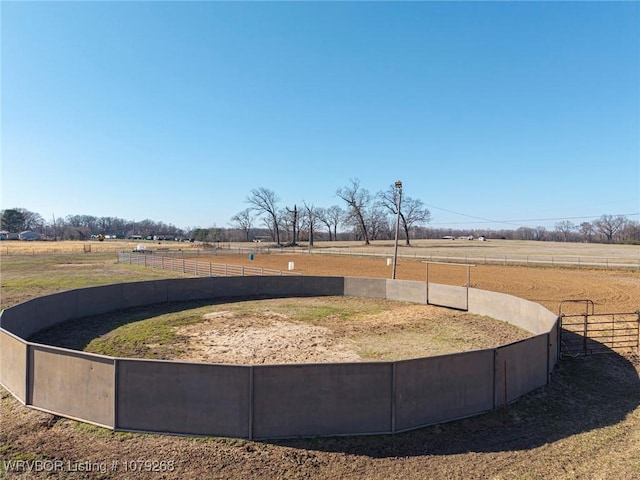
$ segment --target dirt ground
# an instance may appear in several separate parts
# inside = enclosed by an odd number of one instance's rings
[[[300,439],[256,442],[235,439],[182,437],[109,431],[26,408],[1,388],[0,453],[0,475],[8,478],[229,479],[451,479],[640,479],[640,363],[636,356],[603,355],[580,360],[563,360],[555,370],[549,385],[529,394],[505,410],[396,435],[363,437]],[[636,272],[519,267],[479,266],[471,268],[471,286],[515,295],[540,303],[555,312],[566,299],[589,299],[595,302],[596,312],[626,312],[640,309],[640,274]],[[391,272],[384,259],[373,260],[339,257],[311,257],[296,255],[258,255],[251,261],[243,256],[225,258],[225,262],[286,270],[289,261],[295,262],[295,271],[308,274],[389,277]],[[430,282],[463,285],[466,281],[466,268],[430,266]],[[418,262],[399,262],[397,278],[425,280],[425,265]]]
[[[414,305],[377,299],[334,297],[313,297],[315,298],[271,299],[247,302],[253,307],[247,312],[245,301],[242,311],[234,310],[235,304],[217,305],[202,317],[200,322],[179,328],[176,349],[180,354],[173,359],[215,363],[246,364],[262,364],[382,361],[397,360],[486,348],[500,344],[510,343],[531,336],[528,332],[499,321],[449,309],[427,305]],[[372,303],[382,310],[371,313],[357,311],[347,322],[341,314],[334,314],[308,321],[299,321],[294,311],[311,307],[322,308],[348,305],[352,310],[363,304],[365,308]]]
[[[542,304],[553,312],[557,312],[562,301],[572,299],[588,299],[594,301],[596,312],[630,312],[640,309],[640,271],[619,271],[555,268],[540,268],[492,265],[476,265],[468,269],[470,273],[470,286],[482,289],[510,294]],[[392,266],[387,266],[386,258],[361,258],[357,257],[289,254],[255,254],[253,261],[244,255],[199,257],[198,260],[275,269],[287,272],[289,261],[294,263],[293,272],[305,275],[349,276],[380,278],[391,278]],[[429,268],[429,282],[465,286],[467,279],[467,266],[431,264]],[[398,260],[396,278],[402,280],[426,280],[427,267],[424,262],[410,260]],[[562,312],[569,313],[572,309],[572,305],[565,305]],[[583,306],[579,306],[580,312],[585,310]]]

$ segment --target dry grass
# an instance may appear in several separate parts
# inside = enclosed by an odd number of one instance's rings
[[[557,367],[548,386],[525,396],[507,410],[391,436],[303,439],[268,442],[258,442],[219,438],[196,438],[113,432],[25,408],[4,390],[0,388],[0,475],[9,478],[61,478],[68,479],[105,478],[131,479],[134,475],[123,468],[123,461],[170,462],[170,472],[136,471],[135,478],[216,479],[310,478],[425,479],[640,479],[640,363],[636,356],[601,355],[579,360],[563,360]],[[519,295],[556,310],[560,301],[567,298],[592,298],[598,311],[629,311],[640,308],[640,275],[636,272],[570,270],[491,266],[474,268],[472,280],[477,287]],[[82,254],[76,259],[89,258],[81,268],[67,257],[62,265],[50,265],[39,275],[31,273],[28,264],[2,264],[2,282],[9,274],[13,287],[9,299],[26,298],[60,289],[54,279],[75,277],[73,285],[106,283],[113,279],[176,274],[112,264],[113,272],[104,276],[104,265]],[[389,272],[383,261],[324,257],[314,265],[299,255],[294,261],[309,274],[326,268],[338,275],[347,272],[373,276],[387,276]],[[2,462],[12,460],[63,461],[64,468],[50,473],[33,473]],[[107,467],[107,473],[68,470],[86,461]],[[287,256],[258,255],[252,263],[261,262],[287,262]],[[398,272],[405,278],[411,278],[414,266],[409,262],[402,262]],[[417,264],[415,274],[424,279],[424,265]],[[29,279],[20,285],[22,275]]]
[[[486,348],[527,338],[529,333],[511,325],[489,318],[435,306],[409,304],[381,299],[350,297],[306,297],[278,299],[248,299],[230,302],[190,302],[133,309],[116,315],[109,314],[75,320],[37,334],[31,341],[111,356],[237,364],[260,364],[381,361],[398,360]]]
[[[561,242],[544,242],[513,240],[491,240],[486,242],[462,240],[439,240],[413,240],[410,247],[399,243],[399,256],[406,259],[439,256],[485,258],[516,258],[545,259],[553,257],[559,259],[581,259],[585,263],[591,259],[603,260],[608,258],[613,261],[627,263],[640,267],[640,245],[632,245]],[[293,249],[279,249],[274,244],[246,242],[207,244],[195,242],[109,240],[101,241],[86,241],[37,242],[7,241],[0,242],[0,255],[30,255],[68,253],[116,253],[120,251],[130,251],[139,244],[158,251],[167,251],[200,252],[211,251],[216,247],[222,250],[244,249],[259,252],[269,249],[273,252],[281,251],[287,252]],[[314,243],[313,252],[322,254],[331,253],[338,254],[391,256],[393,252],[393,241],[373,241],[367,246],[361,242],[349,241],[332,242],[322,241]],[[306,243],[302,242],[297,252],[307,252]]]

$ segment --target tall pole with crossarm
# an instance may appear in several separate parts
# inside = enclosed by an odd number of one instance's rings
[[[394,255],[393,262],[392,275],[392,279],[395,279],[396,275],[397,258],[398,250],[398,243],[400,220],[400,214],[402,195],[402,183],[399,179],[394,183],[397,190],[396,202],[397,201],[396,208],[397,206],[397,215],[395,233]]]

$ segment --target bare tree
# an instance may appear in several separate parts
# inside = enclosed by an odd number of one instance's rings
[[[279,197],[271,190],[264,187],[260,187],[252,190],[246,201],[252,205],[251,210],[256,210],[260,214],[266,214],[268,218],[267,224],[271,224],[268,228],[274,235],[275,240],[277,244],[280,244],[280,238],[279,231],[277,202],[279,201]]]
[[[329,233],[329,241],[333,240],[337,240],[337,228],[341,221],[344,215],[344,211],[338,205],[334,205],[325,209],[318,209],[318,218],[322,223],[326,225]],[[332,233],[332,227],[333,229],[333,236]]]
[[[534,236],[533,240],[541,241],[545,240],[545,239],[547,232],[546,227],[542,226],[537,226],[533,231]]]
[[[576,227],[574,223],[567,220],[563,220],[555,224],[555,230],[562,234],[563,241],[567,242],[569,237],[570,233],[576,229]]]
[[[370,240],[388,239],[393,237],[394,227],[395,223],[390,221],[389,217],[383,209],[379,207],[373,207],[367,211],[366,221],[368,228]]]
[[[348,209],[345,216],[346,223],[353,223],[362,237],[366,245],[370,244],[366,220],[366,212],[371,204],[371,196],[367,189],[360,189],[360,184],[358,179],[351,179],[351,185],[339,188],[335,194],[347,203]]]
[[[607,242],[612,242],[617,233],[623,228],[627,221],[627,219],[623,216],[616,216],[604,214],[594,222],[595,229],[600,233],[605,236]]]
[[[627,242],[637,244],[640,242],[640,222],[636,221],[627,221],[621,231],[622,242]]]
[[[275,228],[276,230],[274,230],[274,224],[273,220],[269,217],[261,217],[262,222],[264,226],[268,231],[271,238],[271,239],[275,239],[276,238],[276,234],[275,232],[277,231],[278,227],[278,221],[276,218]]]
[[[403,199],[400,213],[401,221],[406,237],[406,245],[410,245],[409,236],[410,230],[416,226],[427,224],[431,221],[431,212],[424,205],[422,200],[409,197]]]
[[[290,209],[286,206],[286,215],[283,211],[283,219],[285,220],[287,227],[287,232],[289,231],[288,227],[291,226],[292,233],[292,237],[290,239],[290,246],[296,246],[297,244],[299,228],[299,224],[300,220],[297,205],[294,204],[294,208]]]
[[[231,217],[231,225],[241,230],[245,233],[246,241],[250,241],[249,237],[254,218],[251,214],[251,209],[247,208],[238,213]]]
[[[535,238],[534,229],[533,229],[529,227],[519,227],[517,230],[518,238],[521,240],[534,240]]]
[[[311,205],[304,202],[305,211],[304,216],[304,221],[309,233],[309,248],[313,247],[314,241],[314,233],[317,226],[320,221],[318,214],[318,210],[311,203]]]
[[[579,227],[580,233],[582,234],[584,242],[590,242],[592,239],[594,232],[594,228],[592,223],[588,222],[582,222]]]
[[[406,245],[410,245],[410,237],[409,232],[412,227],[428,223],[431,219],[431,212],[426,208],[421,200],[406,196],[403,196],[400,208],[400,220],[405,236],[405,241]],[[397,210],[399,192],[395,185],[391,185],[386,191],[382,191],[377,194],[378,202],[394,216],[398,214],[398,208]]]
[[[43,225],[44,224],[44,220],[40,214],[35,212],[32,212],[26,209],[20,209],[24,216],[24,230],[34,230]]]

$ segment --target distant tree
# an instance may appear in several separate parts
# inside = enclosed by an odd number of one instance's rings
[[[568,241],[570,233],[576,229],[576,225],[573,222],[566,220],[555,223],[555,230],[561,234],[564,242]]]
[[[546,227],[542,226],[538,226],[533,229],[534,240],[540,241],[544,241],[545,240],[547,235],[547,231]]]
[[[582,222],[579,226],[579,230],[582,235],[583,240],[586,242],[591,242],[594,232],[594,227],[592,223],[588,222]]]
[[[604,214],[598,219],[594,221],[594,226],[597,231],[603,235],[608,243],[612,242],[617,233],[623,228],[627,220],[624,216],[616,216]]]
[[[318,209],[318,218],[322,223],[326,225],[329,233],[329,241],[337,240],[337,229],[344,215],[344,212],[341,207],[337,205],[334,205],[330,207],[325,209]],[[332,233],[332,228],[333,230],[333,236]]]
[[[267,217],[262,217],[260,218],[261,220],[263,225],[267,230],[271,239],[275,241],[276,235],[274,229],[274,223],[271,218]],[[276,220],[276,224],[277,228],[279,228],[280,222],[279,215]]]
[[[1,222],[1,229],[14,233],[20,232],[24,230],[25,222],[25,217],[23,213],[20,209],[7,209],[2,211]]]
[[[98,233],[107,234],[115,233],[113,227],[116,219],[112,217],[102,217],[97,220]]]
[[[640,222],[634,221],[627,221],[621,232],[622,241],[626,243],[631,243],[636,244],[640,243]]]
[[[221,229],[216,227],[209,228],[197,228],[193,230],[192,234],[192,238],[197,241],[202,242],[217,242],[222,241],[223,234]]]
[[[65,219],[66,226],[80,228],[86,229],[82,231],[94,232],[98,231],[98,218],[94,216],[88,215],[68,215]]]
[[[198,241],[203,242],[207,240],[208,233],[209,233],[207,229],[198,228],[194,230],[192,235],[193,235],[194,240]]]
[[[151,236],[155,234],[156,226],[155,221],[148,219],[144,219],[137,222],[136,227],[138,234],[142,236],[142,237],[146,237]]]
[[[371,240],[387,239],[393,238],[395,230],[395,222],[391,222],[389,217],[386,212],[378,205],[367,210],[366,217],[366,222]]]
[[[291,227],[292,235],[290,238],[289,246],[296,246],[298,239],[298,234],[300,227],[300,217],[299,212],[295,203],[293,209],[286,208],[284,212],[282,212],[282,217],[287,227],[287,234],[289,231],[289,227]]]
[[[247,208],[231,217],[231,224],[245,233],[246,241],[250,241],[249,237],[254,218],[251,214],[252,209]]]
[[[326,213],[327,209],[320,207],[316,209],[316,215],[318,219],[319,223],[323,224],[328,227],[327,228],[329,233],[329,241],[332,241],[333,237],[333,233],[331,229],[331,225],[327,223],[326,218]]]
[[[517,235],[520,240],[534,240],[535,238],[535,230],[529,227],[519,227],[517,230]]]
[[[345,214],[345,223],[352,224],[355,226],[366,245],[370,244],[366,220],[367,211],[371,205],[371,196],[368,190],[360,188],[360,184],[358,179],[350,179],[351,185],[339,188],[336,193],[348,206],[347,212]]]
[[[308,230],[309,242],[309,247],[312,247],[314,243],[314,234],[317,227],[320,221],[316,208],[311,204],[304,202],[304,207],[305,209],[303,217],[304,217],[304,224]]]
[[[26,209],[20,209],[24,217],[23,230],[32,230],[36,231],[39,230],[43,230],[45,222],[41,215],[37,213],[30,211]]]
[[[424,207],[424,203],[418,199],[403,195],[400,205],[400,224],[405,236],[405,242],[407,246],[410,245],[410,238],[409,231],[414,226],[429,223],[431,216],[430,211]],[[389,211],[391,215],[396,216],[398,212],[397,209],[399,192],[393,183],[386,191],[382,191],[377,194],[378,201],[385,209]]]
[[[267,223],[270,223],[269,229],[274,235],[276,243],[280,244],[279,226],[278,217],[278,210],[277,205],[279,198],[273,191],[264,187],[260,187],[252,190],[246,201],[252,205],[252,209],[260,213],[267,215],[268,219]]]

